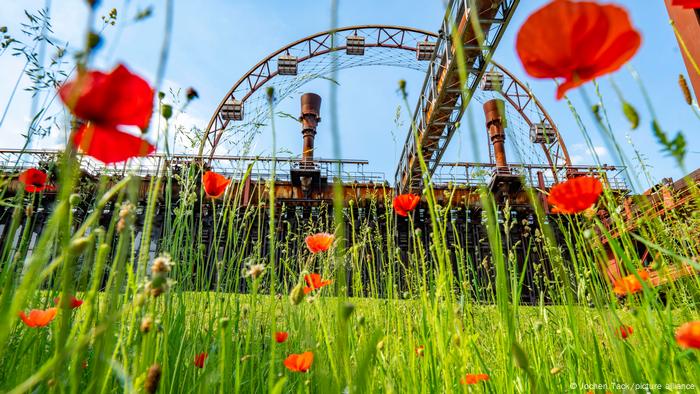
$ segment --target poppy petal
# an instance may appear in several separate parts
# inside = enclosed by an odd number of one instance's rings
[[[149,155],[155,151],[155,147],[142,138],[120,131],[115,128],[103,127],[98,124],[92,123],[87,125],[82,125],[79,130],[75,133],[73,140],[74,144],[84,153],[106,164],[122,162],[134,157],[143,157]]]
[[[597,178],[585,176],[570,179],[565,182],[556,185],[551,189],[547,200],[549,204],[554,206],[554,211],[558,213],[571,214],[581,213],[596,203],[602,191],[602,184]]]
[[[203,175],[202,182],[206,195],[211,198],[218,198],[222,196],[227,188],[231,181],[222,175],[212,171],[208,171]]]
[[[30,193],[34,193],[43,191],[46,187],[46,183],[48,179],[48,175],[43,171],[34,168],[30,168],[21,173],[18,178],[19,182],[25,184],[25,191]]]
[[[678,345],[684,348],[689,348],[700,349],[700,321],[691,321],[693,322],[688,322],[682,325],[676,330],[675,335],[676,341]]]
[[[319,252],[326,251],[331,247],[334,240],[334,235],[327,233],[319,233],[310,235],[305,238],[305,242],[310,252],[315,254]]]
[[[550,3],[531,14],[518,32],[516,40],[516,51],[527,73],[536,78],[559,78],[563,79],[557,90],[557,99],[562,98],[568,90],[579,86],[593,79],[617,70],[635,55],[641,44],[641,36],[631,23],[627,12],[619,6],[586,1],[557,0]]]
[[[82,73],[75,79],[64,84],[59,90],[59,94],[62,100],[76,116],[84,120],[109,126],[132,125],[144,129],[148,126],[153,110],[153,103],[154,91],[144,79],[137,75],[130,72],[124,65],[120,64],[108,74],[98,71],[93,71]]]

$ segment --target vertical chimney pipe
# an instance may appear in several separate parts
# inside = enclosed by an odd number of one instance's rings
[[[502,100],[494,99],[484,103],[483,108],[486,121],[486,125],[491,143],[493,147],[497,172],[501,173],[506,172],[508,167],[505,149],[505,133],[504,129],[506,124],[505,113],[505,102]]]
[[[302,124],[303,145],[302,158],[302,165],[307,168],[312,167],[313,165],[314,151],[314,142],[317,126],[321,120],[320,115],[321,98],[319,95],[312,93],[306,93],[301,96],[301,113],[300,120]]]

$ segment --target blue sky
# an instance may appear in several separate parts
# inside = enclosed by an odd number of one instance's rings
[[[177,121],[183,124],[204,127],[221,99],[234,82],[267,54],[299,38],[328,29],[330,25],[330,2],[315,0],[284,1],[280,0],[211,0],[205,1],[175,0],[175,27],[164,87],[196,87],[200,96]],[[398,125],[394,118],[402,101],[396,91],[398,80],[406,79],[412,111],[423,80],[421,72],[401,68],[362,67],[343,71],[339,75],[339,121],[343,157],[370,160],[372,171],[381,171],[391,180],[408,128],[405,107]],[[700,122],[684,102],[677,84],[678,73],[687,74],[662,0],[616,0],[629,10],[634,24],[643,34],[642,48],[630,63],[640,74],[664,129],[672,135],[682,129],[690,145],[685,167],[690,171],[700,166]],[[164,1],[104,1],[99,11],[101,16],[115,6],[119,12],[118,23],[125,24],[140,9],[154,5],[154,16],[142,22],[107,28],[104,35],[105,42],[95,61],[97,67],[106,69],[121,61],[153,82],[163,33]],[[631,131],[608,77],[599,80],[613,130],[629,157],[634,157],[630,140],[647,159],[654,178],[670,177],[677,178],[683,175],[674,160],[663,155],[650,130],[650,118],[641,94],[628,69],[623,69],[612,76],[628,100],[639,110],[642,122],[638,130]],[[567,102],[554,100],[555,86],[553,81],[532,79],[525,74],[515,53],[514,43],[517,30],[529,14],[548,2],[544,0],[522,0],[494,58],[530,86],[558,125],[573,159],[578,163],[593,163]],[[437,30],[444,12],[443,2],[439,0],[340,0],[339,25],[374,24],[402,25],[433,31]],[[82,45],[87,10],[83,0],[53,0],[51,8],[55,35],[76,49]],[[31,115],[31,95],[21,90],[11,105],[8,117],[0,128],[2,147],[21,147]],[[325,99],[316,147],[316,156],[332,157],[328,100],[329,81],[310,82],[304,90],[320,93]],[[24,10],[43,7],[47,0],[7,0],[0,3],[0,26],[7,25],[12,33],[17,33]],[[4,109],[10,92],[23,66],[22,60],[5,54],[0,58],[0,108]],[[572,91],[570,96],[590,133],[602,162],[614,165],[615,159],[600,140],[580,91]],[[298,124],[291,119],[277,119],[278,144],[297,155],[300,151],[301,137]],[[453,139],[445,161],[488,161],[481,146],[482,157],[474,158],[465,129]],[[34,143],[32,147],[52,147],[62,145],[63,132],[56,130],[53,135]],[[270,132],[266,131],[257,141],[256,151],[270,154]],[[299,110],[297,97],[280,104],[280,109],[296,115]],[[479,103],[472,107],[477,126],[481,125]],[[584,88],[590,98],[596,97],[590,82]],[[29,86],[28,78],[22,78],[20,87]]]

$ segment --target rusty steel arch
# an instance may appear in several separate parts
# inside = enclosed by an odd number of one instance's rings
[[[273,78],[279,75],[275,67],[277,58],[281,55],[290,53],[296,50],[304,55],[298,57],[297,61],[301,63],[310,59],[338,51],[347,50],[346,40],[348,36],[365,37],[364,48],[386,48],[403,50],[413,52],[417,52],[418,37],[425,41],[436,38],[435,33],[408,27],[380,25],[357,25],[322,32],[303,38],[285,46],[272,53],[255,65],[235,83],[220,102],[206,128],[204,140],[211,150],[209,156],[213,156],[214,152],[231,120],[226,119],[222,112],[225,104],[234,100],[238,100],[244,104],[251,95]],[[203,151],[204,144],[200,149],[200,155]],[[237,97],[237,92],[244,93]]]
[[[236,99],[244,105],[247,99],[272,79],[279,76],[276,63],[281,55],[293,53],[298,55],[296,61],[300,64],[313,58],[348,49],[346,43],[348,37],[364,37],[363,48],[385,48],[418,53],[418,43],[432,43],[438,41],[438,35],[432,32],[407,27],[380,25],[358,25],[322,32],[303,38],[285,46],[272,53],[259,62],[235,83],[220,102],[208,124],[203,139],[204,143],[200,148],[200,155],[204,154],[205,147],[209,147],[208,156],[212,157],[226,130],[232,120],[226,118],[223,113],[224,106]],[[498,63],[491,61],[489,66],[504,76],[502,85],[498,92],[520,115],[529,126],[538,125],[549,125],[553,130],[554,137],[540,144],[551,168],[555,173],[572,164],[565,144],[553,120],[531,91],[510,72]],[[528,113],[535,114],[535,120]],[[353,53],[346,56],[359,56]],[[415,68],[410,65],[404,67]]]

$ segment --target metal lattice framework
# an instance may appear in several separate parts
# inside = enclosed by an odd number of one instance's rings
[[[278,102],[282,100],[306,83],[316,78],[328,78],[334,69],[338,70],[362,66],[393,66],[425,71],[427,61],[418,59],[416,54],[422,44],[434,42],[436,34],[418,29],[396,26],[374,25],[363,25],[340,28],[334,31],[326,31],[306,37],[283,47],[264,58],[237,81],[220,102],[205,131],[205,146],[203,150],[212,156],[219,145],[235,138],[236,146],[256,135],[269,117],[270,113],[266,91],[268,87],[274,88],[275,98]],[[242,120],[236,121],[227,116],[227,107],[235,103],[243,109]],[[280,61],[291,60],[296,69],[293,75],[280,73]],[[353,44],[353,38],[363,37],[362,54],[357,51],[360,47]],[[329,55],[333,52],[344,53],[334,60]]]
[[[235,146],[240,147],[257,135],[271,116],[265,88],[274,87],[276,103],[292,94],[307,82],[317,78],[326,78],[333,70],[333,65],[338,69],[377,65],[402,67],[427,72],[432,65],[441,63],[441,59],[436,50],[443,41],[436,33],[405,27],[374,25],[348,27],[316,34],[297,41],[278,50],[261,61],[240,79],[221,101],[206,130],[206,151],[212,158],[216,147],[235,141]],[[474,89],[474,99],[482,103],[494,97],[506,100],[506,115],[509,120],[507,144],[520,162],[547,164],[551,169],[550,177],[561,177],[562,170],[571,165],[565,145],[554,123],[534,94],[510,72],[495,62],[490,62],[488,75],[500,74],[501,81],[498,85],[487,89],[483,80],[479,90],[479,80],[469,77]],[[226,117],[226,105],[236,100],[246,109],[240,122]],[[533,126],[543,127],[552,131],[551,138],[535,143],[531,142],[530,135]],[[296,75],[280,73],[279,60],[283,61],[287,58],[295,58]],[[358,37],[364,37],[362,55],[348,53],[348,41]],[[341,51],[334,63],[329,53]],[[412,138],[407,138],[404,154],[413,142]],[[440,157],[431,169],[433,174],[438,165]],[[454,127],[458,123],[455,119],[450,126]],[[430,52],[419,53],[427,47]]]

